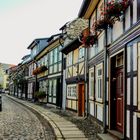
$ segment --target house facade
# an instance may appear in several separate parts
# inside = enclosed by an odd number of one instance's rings
[[[9,76],[8,73],[6,71],[11,67],[15,65],[10,64],[0,63],[0,88],[3,89],[3,90],[8,88],[8,82],[9,84],[8,77]]]
[[[52,35],[51,37],[47,39],[47,43],[45,47],[39,52],[37,54],[34,58],[34,60],[33,65],[35,61],[36,66],[33,70],[32,68],[32,73],[36,80],[35,81],[37,80],[38,86],[38,91],[42,91],[46,93],[46,99],[44,99],[44,102],[54,105],[58,107],[62,107],[62,53],[59,51],[61,48],[62,47],[60,43],[61,39],[60,38],[60,34],[55,34],[57,35]]]
[[[60,50],[62,47],[60,42],[62,41],[60,37],[60,34],[56,35],[52,35],[52,36],[49,43],[48,48],[49,48],[48,55],[49,59],[48,60],[48,94],[47,98],[48,98],[47,102],[61,108],[62,106],[62,75],[63,77],[62,72],[62,52],[61,54]]]
[[[28,73],[28,99],[34,100],[35,98],[35,92],[39,90],[39,83],[37,79],[37,75],[35,74],[33,74],[33,72],[36,68],[37,70],[37,67],[41,65],[40,60],[39,62],[35,61],[37,60],[35,59],[38,54],[47,46],[48,42],[47,43],[48,38],[40,38],[33,40],[29,46],[28,45],[28,49],[30,49],[31,53],[30,57],[30,61],[28,63],[28,68],[29,66]]]
[[[88,24],[86,20],[80,19],[75,19],[66,26],[64,30],[67,32],[64,43],[64,47],[60,50],[65,54],[65,65],[64,72],[66,83],[66,90],[65,105],[66,109],[76,112],[78,115],[79,116],[85,116],[86,111],[85,107],[86,108],[85,104],[86,100],[85,87],[86,87],[85,80],[85,56],[85,50],[82,46],[82,43],[79,41],[78,36],[81,32],[82,30],[80,29],[84,29],[87,28]],[[76,31],[75,29],[77,29],[77,33]],[[64,86],[63,88],[65,88]]]
[[[139,49],[140,33],[140,20],[139,6],[140,8],[139,0],[129,1],[125,2],[126,6],[123,10],[123,15],[121,14],[116,16],[115,13],[109,13],[110,11],[108,9],[108,15],[103,15],[103,9],[107,7],[108,8],[105,2],[101,0],[97,1],[89,0],[91,1],[84,1],[79,13],[79,16],[89,20],[90,25],[89,26],[90,31],[90,35],[97,35],[97,39],[92,46],[88,48],[88,64],[89,86],[88,90],[89,96],[89,114],[100,124],[104,127],[104,130],[113,135],[119,138],[138,140],[140,138],[139,131],[140,133],[139,125],[140,127],[139,102],[140,94],[138,86],[139,84],[139,67],[140,62],[139,57],[140,53]],[[107,17],[111,20],[111,24],[106,22],[105,19]],[[116,131],[118,135],[116,136]],[[102,24],[104,21],[104,25]]]

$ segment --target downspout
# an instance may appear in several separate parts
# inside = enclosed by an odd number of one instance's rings
[[[103,94],[104,92],[103,97],[103,104],[104,102],[103,111],[103,122],[104,134],[106,131],[106,100],[107,90],[107,86],[106,81],[107,83],[106,79],[107,81],[107,45],[105,45],[104,50],[104,81],[103,79],[104,85],[104,90]],[[107,31],[105,31],[105,41],[107,44]]]
[[[88,50],[88,48],[85,48],[85,89],[86,103],[86,114],[85,118],[89,117],[88,116],[88,92],[87,88],[88,90],[87,81],[88,83],[87,76],[88,62],[87,59],[88,61],[88,54],[87,56]]]
[[[107,90],[107,86],[106,81],[107,83],[106,79],[107,81],[107,39],[108,41],[107,36],[107,27],[105,30],[104,45],[105,43],[104,48],[104,75],[103,79],[104,77],[103,83],[104,81],[104,88],[103,92],[104,90],[103,95],[103,104],[104,102],[103,107],[103,129],[105,134],[106,132],[106,100]],[[107,1],[108,0],[104,0],[104,5]],[[105,10],[105,4],[104,6],[104,12]]]
[[[61,109],[63,106],[63,73],[64,59],[64,54],[62,52],[62,58],[61,62],[62,60],[61,73],[61,94],[60,92],[61,96]],[[63,45],[60,40],[62,37],[63,36],[60,36],[59,41],[59,43],[62,47],[63,49]]]

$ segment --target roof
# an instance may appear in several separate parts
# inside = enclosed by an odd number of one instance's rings
[[[82,18],[87,10],[88,7],[91,1],[92,0],[83,0],[81,7],[78,14],[79,15],[77,16]]]
[[[48,37],[48,42],[47,46],[46,46],[39,51],[36,55],[35,57],[41,53],[42,53],[42,51],[46,50],[44,49],[50,46],[48,45],[50,45],[61,37],[62,34],[60,33],[58,34],[52,35],[49,39]]]
[[[60,33],[56,34],[55,34],[51,36],[48,38],[48,42],[52,41],[55,37],[58,37],[62,34]]]
[[[22,60],[28,59],[26,58],[30,57],[30,54],[24,56],[23,55]]]
[[[65,29],[67,25],[69,22],[67,22],[58,30],[62,30]]]
[[[37,38],[39,39],[34,39],[31,43],[27,48],[27,49],[31,49],[36,45],[41,42],[43,43],[43,42],[47,44],[48,40],[47,42],[48,38]]]
[[[20,62],[23,64],[28,63],[31,59],[31,55],[29,55],[31,54],[27,55],[23,57],[25,59],[21,59],[24,61]]]
[[[67,45],[60,50],[62,53],[67,54],[72,51],[76,49],[82,44],[77,37],[76,39],[75,39]]]

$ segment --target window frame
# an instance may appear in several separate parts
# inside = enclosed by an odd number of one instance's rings
[[[94,67],[90,69],[89,69],[89,99],[94,100],[94,97],[95,97],[95,70],[94,69],[95,69]],[[91,91],[92,90],[91,86],[93,86],[93,91]],[[93,73],[93,77],[91,77],[91,75]],[[91,82],[93,82],[93,85],[92,84]],[[93,93],[92,92],[93,92]],[[92,94],[91,94],[92,93]]]
[[[101,64],[96,65],[96,74],[95,72],[96,76],[96,80],[95,78],[96,82],[95,88],[97,89],[95,89],[96,101],[101,102],[103,101],[103,87],[104,89],[103,84],[103,63],[99,63]],[[98,80],[101,80],[101,85],[97,85],[99,84],[98,81]],[[101,75],[98,75],[99,70],[101,70]],[[100,89],[100,93],[99,95],[99,91]],[[98,88],[101,87],[101,89]]]
[[[70,99],[77,99],[77,85],[75,84],[71,84],[73,85],[68,85],[67,88],[67,98]],[[75,87],[75,95],[73,94],[74,90],[73,92],[74,89]]]

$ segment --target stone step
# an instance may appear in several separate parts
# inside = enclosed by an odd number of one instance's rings
[[[119,139],[119,140],[123,140],[124,139],[123,134],[115,130],[107,130],[109,134]]]
[[[97,134],[97,136],[99,139],[100,140],[117,140],[119,139],[115,138],[109,134],[108,133],[106,134]]]

